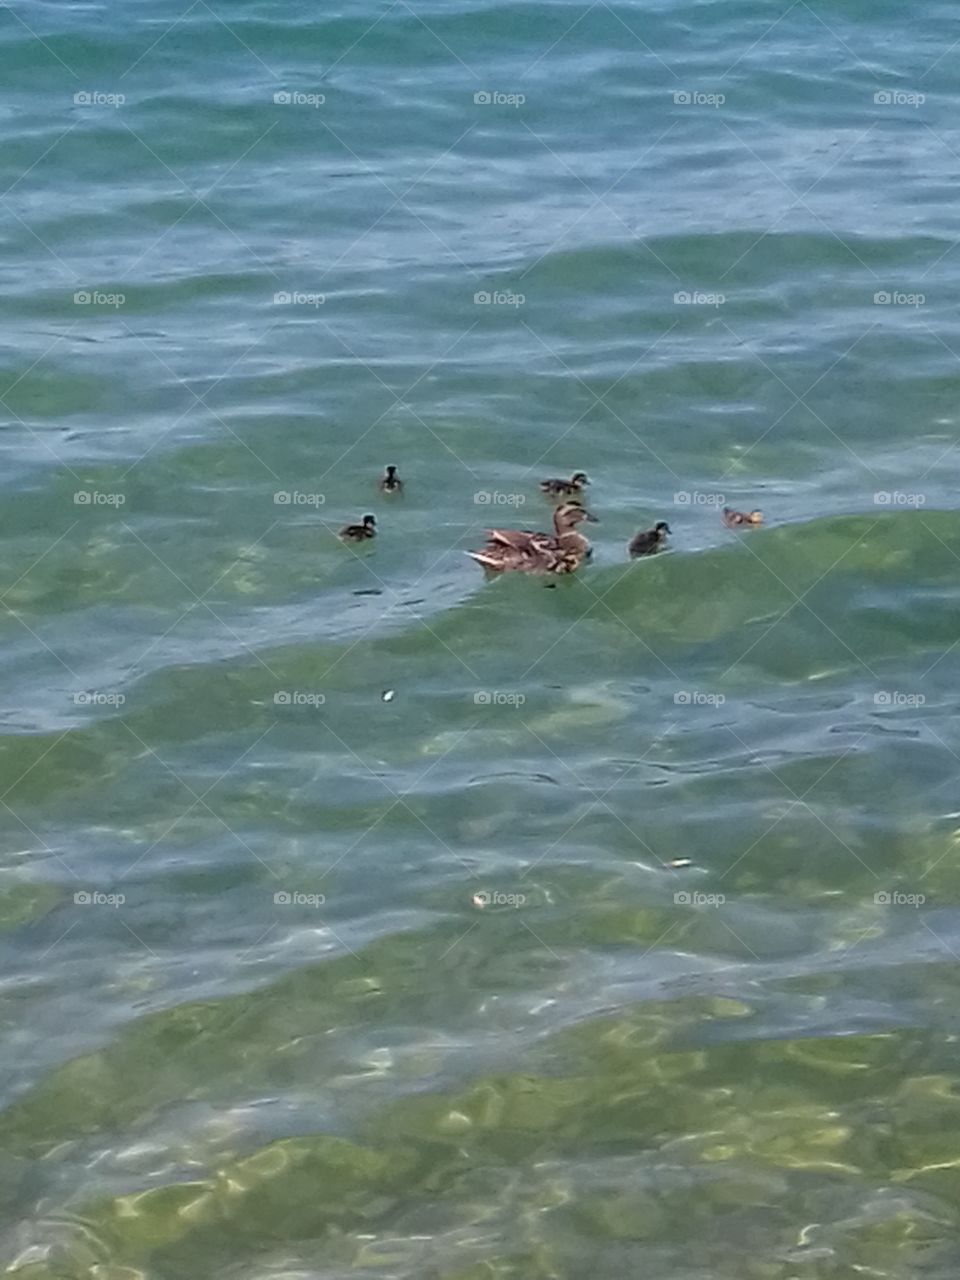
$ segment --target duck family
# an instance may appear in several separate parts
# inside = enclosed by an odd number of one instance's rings
[[[465,553],[490,573],[519,572],[530,574],[570,574],[592,555],[590,543],[577,526],[584,522],[597,523],[599,519],[583,506],[580,497],[589,480],[583,471],[575,471],[569,479],[549,478],[540,482],[539,488],[548,497],[560,500],[553,513],[553,533],[547,533],[524,529],[488,529],[485,546]],[[637,532],[628,544],[627,551],[631,559],[655,554],[663,549],[671,530],[667,521],[659,520],[650,529]],[[373,514],[365,514],[359,522],[342,526],[338,536],[347,543],[362,543],[377,536],[377,521]],[[761,525],[763,517],[759,510],[744,512],[724,506],[720,519],[726,528],[747,529]],[[387,496],[403,493],[403,483],[395,465],[388,465],[378,483],[379,490]]]

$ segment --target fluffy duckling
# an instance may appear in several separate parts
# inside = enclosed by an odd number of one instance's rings
[[[403,492],[403,483],[397,474],[397,467],[394,465],[388,465],[385,470],[385,473],[379,482],[379,488],[382,492],[390,494],[398,494]]]
[[[725,507],[722,512],[722,523],[729,528],[756,526],[762,523],[762,513],[758,510],[743,512]]]
[[[667,534],[672,533],[666,521],[658,521],[652,530],[638,532],[629,543],[628,550],[631,557],[635,557],[652,554],[660,550]]]
[[[376,536],[376,518],[371,514],[363,515],[361,523],[349,524],[340,529],[338,536],[345,541],[360,543]]]
[[[554,511],[554,535],[524,530],[488,530],[488,541],[483,550],[466,552],[487,570],[498,572],[515,571],[531,573],[567,573],[575,571],[590,552],[589,542],[575,527],[582,521],[597,522],[597,518],[577,503],[563,503]]]
[[[590,483],[585,473],[578,471],[573,474],[569,480],[558,478],[547,479],[541,482],[539,486],[542,492],[551,497],[577,497],[585,485]]]

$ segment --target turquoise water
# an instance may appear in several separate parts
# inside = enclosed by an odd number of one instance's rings
[[[4,241],[0,449],[0,833],[0,1235],[7,1272],[21,1280],[240,1280],[362,1277],[443,1280],[954,1278],[960,1261],[958,772],[958,322],[956,14],[947,4],[772,3],[352,3],[331,11],[301,2],[17,3],[0,20],[6,72],[0,163]],[[465,555],[489,526],[547,528],[541,478],[588,472],[594,557],[573,579],[486,578]],[[673,529],[667,553],[631,564],[625,544],[659,518]],[[721,527],[720,505],[763,509],[765,526],[741,534]],[[355,551],[335,531],[370,510],[380,536]],[[405,477],[401,499],[376,490],[385,463]]]

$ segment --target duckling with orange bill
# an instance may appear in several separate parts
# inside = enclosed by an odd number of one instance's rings
[[[725,507],[722,512],[722,523],[729,528],[755,527],[761,524],[763,519],[761,511],[755,510],[748,512],[743,512]]]

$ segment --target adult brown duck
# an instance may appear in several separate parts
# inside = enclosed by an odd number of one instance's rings
[[[466,553],[488,570],[495,572],[514,571],[530,573],[570,573],[577,569],[590,552],[589,542],[575,527],[582,521],[597,522],[597,518],[577,503],[563,503],[554,512],[554,535],[524,530],[488,529],[488,541],[483,549]]]

